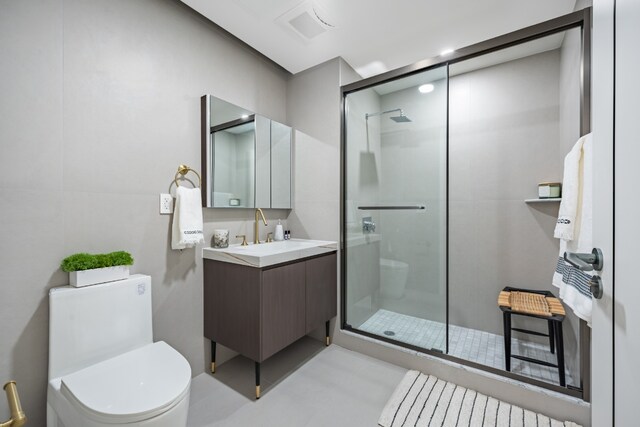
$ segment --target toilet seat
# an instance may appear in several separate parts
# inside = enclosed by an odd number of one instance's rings
[[[157,416],[167,411],[182,401],[189,392],[191,373],[190,365],[182,355],[164,342],[159,341],[101,362],[61,378],[60,392],[76,410],[84,416],[97,422],[109,424],[123,424],[143,421]]]

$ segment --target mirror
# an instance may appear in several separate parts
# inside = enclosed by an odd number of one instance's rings
[[[215,185],[212,194],[213,206],[220,207],[224,206],[249,208],[254,207],[254,174],[255,152],[254,146],[255,136],[255,128],[254,117],[250,116],[252,120],[211,131],[211,135],[213,154],[213,181]]]
[[[292,131],[290,127],[210,95],[204,95],[201,100],[202,116],[202,167],[203,177],[202,190],[203,206],[215,208],[259,208],[291,209],[291,176]]]

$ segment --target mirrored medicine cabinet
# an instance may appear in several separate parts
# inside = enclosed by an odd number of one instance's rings
[[[292,131],[291,127],[210,95],[205,95],[201,98],[202,122],[202,169],[203,173],[202,192],[203,206],[213,208],[258,208],[291,209],[292,145]]]

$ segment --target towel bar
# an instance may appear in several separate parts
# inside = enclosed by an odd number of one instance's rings
[[[421,205],[411,205],[409,206],[359,206],[358,209],[361,210],[425,210],[427,206]]]

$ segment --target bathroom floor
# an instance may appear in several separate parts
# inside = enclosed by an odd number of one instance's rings
[[[445,329],[445,324],[402,314],[386,310],[380,309],[357,329],[392,338],[396,340],[427,349],[438,349],[444,351],[446,338]],[[499,369],[504,369],[504,337],[500,335],[458,326],[450,325],[449,333],[450,343],[450,355]],[[512,359],[511,371],[531,378],[557,384],[559,383],[557,369],[525,362],[516,359]],[[512,354],[518,354],[555,363],[557,362],[556,355],[549,352],[548,346],[512,338]],[[569,372],[565,370],[567,384],[576,384]]]
[[[254,363],[240,355],[220,365],[215,375],[203,373],[192,380],[188,427],[220,426],[323,426],[368,427],[376,425],[382,409],[407,370],[334,345],[327,347],[318,341],[308,338],[304,338],[264,362],[261,367],[262,397],[256,402],[254,398]]]

